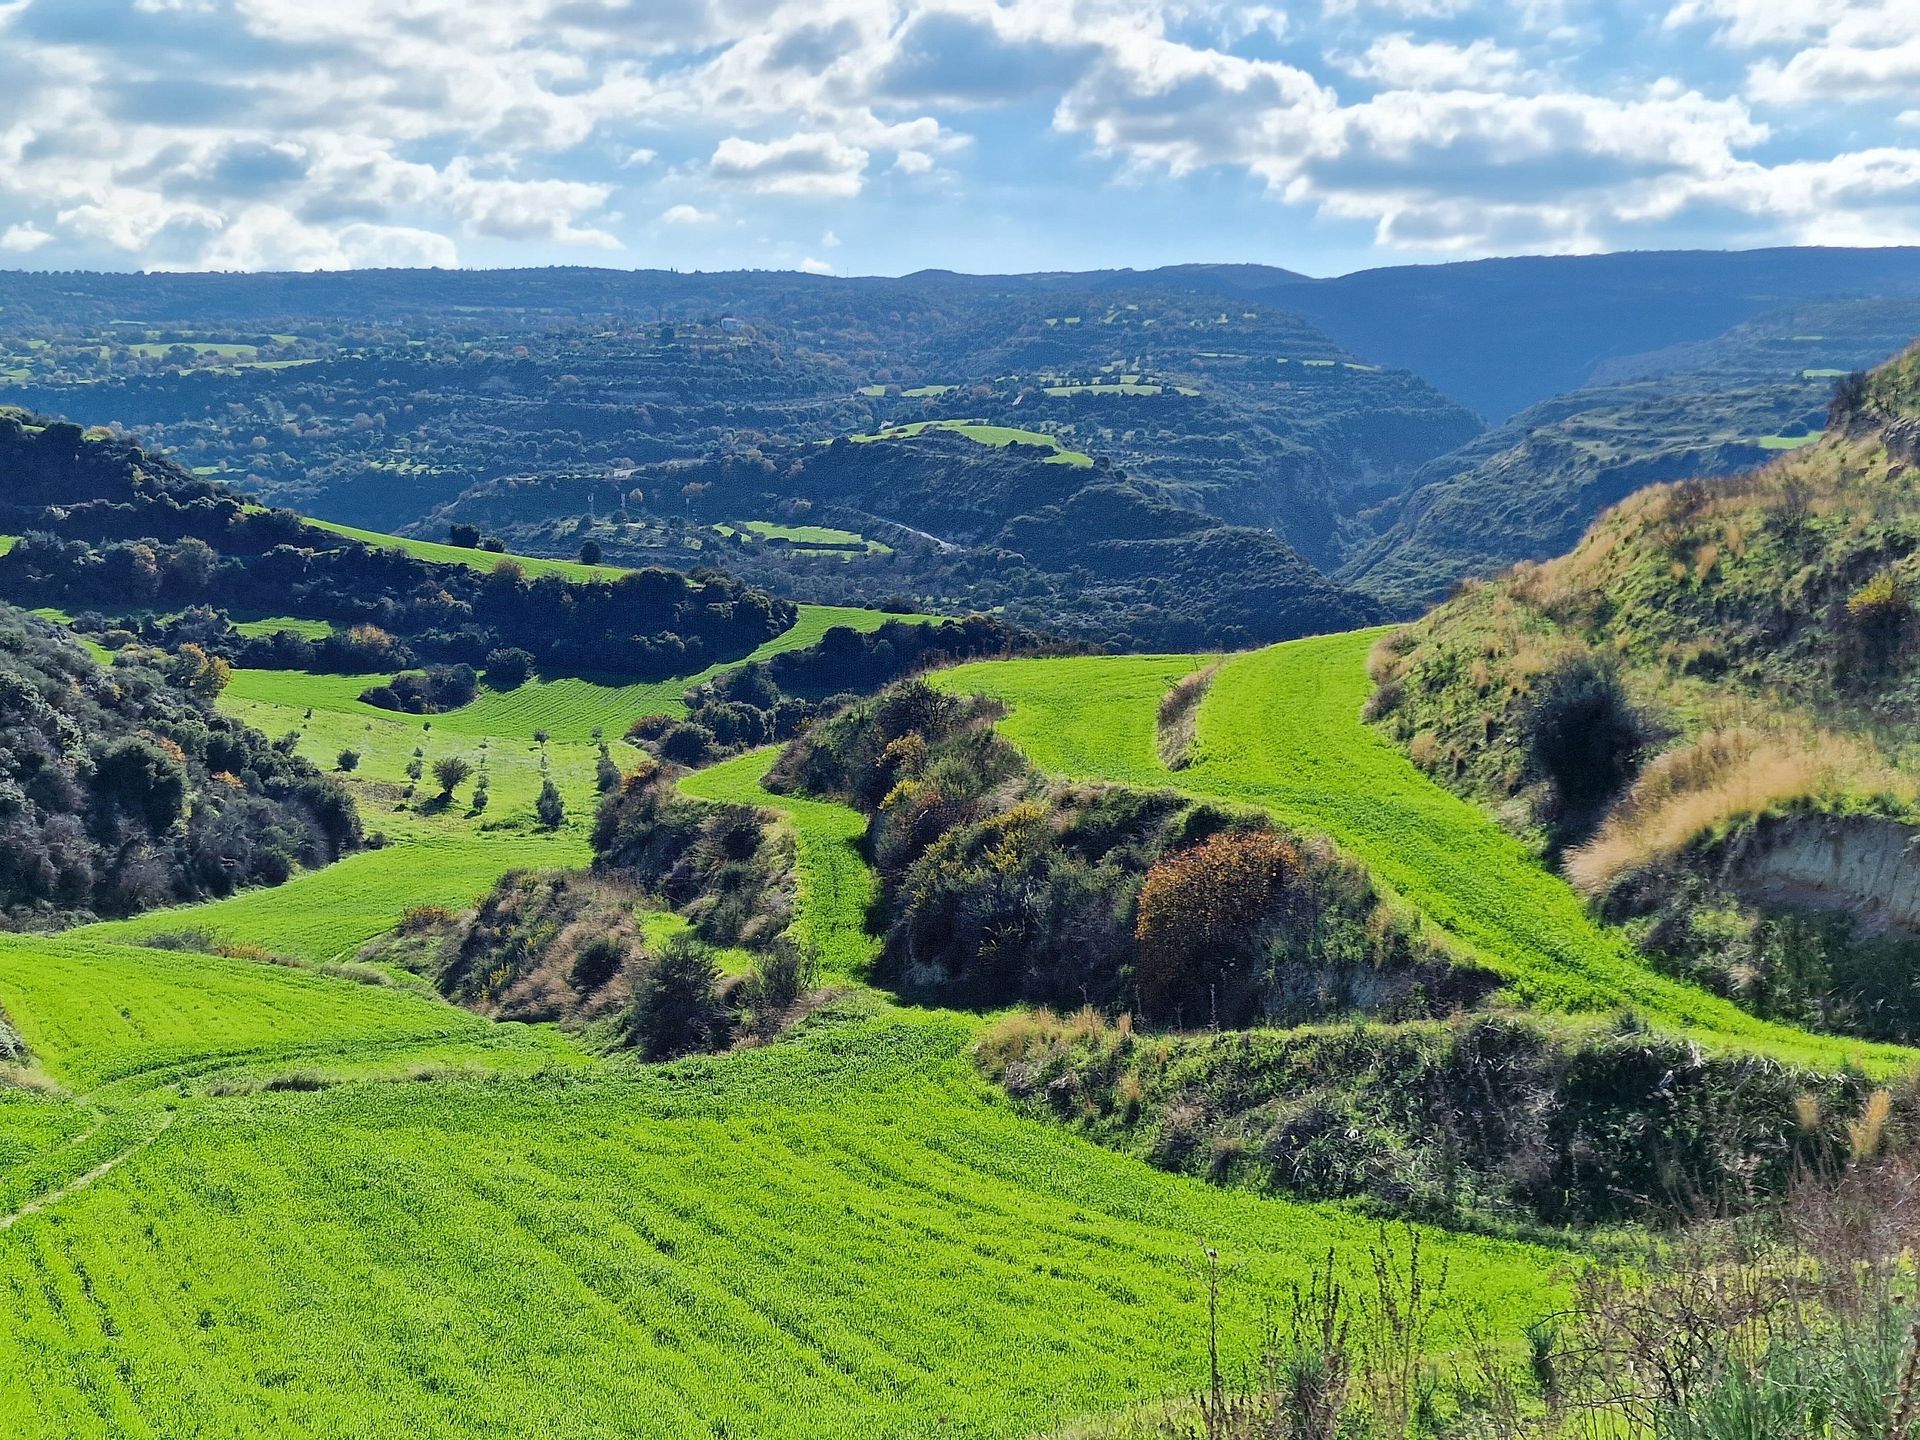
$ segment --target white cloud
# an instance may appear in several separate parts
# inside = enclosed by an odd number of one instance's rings
[[[771,142],[759,142],[732,135],[718,144],[709,163],[710,173],[717,179],[743,184],[757,193],[809,197],[854,197],[861,192],[870,152],[824,132],[799,133]]]
[[[833,266],[814,257],[808,257],[800,261],[799,270],[805,273],[816,275],[828,275],[833,273]]]
[[[20,223],[9,226],[0,236],[0,252],[15,254],[30,253],[53,241],[55,236],[31,223]]]
[[[822,234],[819,242],[822,247],[828,249],[838,249],[842,244],[841,238],[833,231],[829,229]]]
[[[1762,60],[1749,74],[1749,90],[1756,100],[1776,105],[1823,104],[1842,98],[1853,102],[1877,94],[1906,99],[1920,90],[1920,34],[1895,45],[1819,44],[1795,53],[1783,64]]]
[[[1524,69],[1518,52],[1483,38],[1463,46],[1443,41],[1418,41],[1408,34],[1400,33],[1374,39],[1363,56],[1346,64],[1349,72],[1391,88],[1503,90],[1517,84]]]
[[[471,246],[492,257],[615,248],[631,230],[714,219],[669,188],[712,181],[750,194],[901,207],[900,234],[956,198],[991,205],[1000,178],[1030,169],[1071,203],[1073,188],[1118,180],[1144,190],[1208,169],[1252,177],[1284,211],[1368,225],[1379,245],[1464,254],[1499,248],[1579,249],[1658,240],[1658,226],[1700,216],[1746,243],[1811,231],[1794,186],[1822,196],[1833,235],[1901,235],[1920,215],[1897,144],[1920,120],[1920,0],[1663,0],[1665,28],[1627,53],[1572,0],[916,0],[135,0],[83,39],[62,8],[107,0],[0,1],[0,203],[43,220],[0,251],[52,232],[85,263],[326,266],[407,257],[446,265]],[[773,254],[833,253],[814,217],[806,230],[772,235]]]
[[[356,223],[337,228],[308,225],[277,207],[257,207],[247,210],[226,225],[197,261],[197,268],[221,270],[315,270],[394,267],[455,267],[458,263],[457,247],[444,235],[414,228]]]

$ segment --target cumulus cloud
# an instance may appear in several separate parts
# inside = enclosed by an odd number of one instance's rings
[[[709,163],[709,172],[719,180],[736,183],[763,194],[818,197],[850,197],[860,194],[870,153],[827,133],[801,133],[765,143],[731,135],[718,144]]]
[[[31,223],[21,223],[9,226],[0,236],[0,251],[12,254],[27,254],[52,242],[54,238],[52,234]]]
[[[1920,5],[1911,0],[1662,0],[1656,23],[1604,24],[1595,9],[1549,0],[1331,0],[1287,6],[1238,0],[349,0],[0,0],[0,212],[37,218],[4,231],[0,252],[82,263],[311,268],[618,252],[625,238],[692,237],[742,193],[752,195],[765,237],[740,263],[779,263],[822,242],[820,207],[889,206],[890,234],[943,236],[934,206],[1003,203],[1008,177],[1054,195],[1062,243],[1073,241],[1074,187],[1133,186],[1143,205],[1262,193],[1275,216],[1325,217],[1381,246],[1437,255],[1658,243],[1664,225],[1715,228],[1741,240],[1910,236],[1920,216],[1911,181],[1920,76]],[[1251,178],[1253,188],[1195,185],[1207,173]],[[902,269],[942,258],[901,253]]]
[[[1383,36],[1373,41],[1362,56],[1346,64],[1348,72],[1390,88],[1503,90],[1516,84],[1524,71],[1518,52],[1483,38],[1463,46],[1445,41],[1419,41],[1404,33]]]

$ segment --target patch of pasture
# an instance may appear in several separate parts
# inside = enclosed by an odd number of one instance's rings
[[[1094,463],[1089,455],[1067,448],[1055,437],[1041,432],[970,421],[942,420],[912,422],[908,424],[888,427],[874,434],[849,436],[856,443],[916,438],[930,429],[953,432],[984,445],[1001,448],[1014,444],[1040,447],[1053,451],[1045,463],[1055,463],[1077,468],[1089,468]]]

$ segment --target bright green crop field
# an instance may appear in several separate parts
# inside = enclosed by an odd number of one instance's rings
[[[1198,712],[1196,762],[1178,773],[1166,768],[1155,751],[1157,704],[1173,682],[1203,664],[1202,657],[1095,657],[974,664],[943,673],[934,682],[947,690],[993,695],[1012,709],[1000,726],[1042,769],[1071,777],[1175,788],[1199,796],[1261,808],[1291,827],[1328,836],[1431,924],[1456,951],[1505,977],[1510,994],[1530,1005],[1559,1010],[1632,1009],[1651,1020],[1697,1033],[1703,1041],[1758,1049],[1827,1067],[1853,1060],[1879,1073],[1911,1067],[1920,1056],[1898,1047],[1820,1036],[1757,1020],[1725,1000],[1653,972],[1619,933],[1594,921],[1578,896],[1478,808],[1434,783],[1360,718],[1369,687],[1364,662],[1377,630],[1297,641],[1233,658],[1221,668]]]
[[[967,421],[943,420],[939,421],[918,421],[891,427],[872,435],[856,435],[849,438],[858,442],[917,437],[929,428],[952,431],[982,444],[1000,449],[1014,443],[1046,447],[1056,452],[1045,462],[1079,468],[1090,468],[1093,462],[1089,455],[1065,448],[1057,438],[1041,432]]]
[[[693,798],[756,806],[777,811],[794,833],[796,847],[797,939],[814,954],[825,977],[863,979],[877,951],[877,941],[865,932],[866,914],[876,895],[874,877],[859,848],[866,827],[864,817],[846,806],[766,791],[761,782],[778,753],[773,747],[750,752],[695,773],[681,782],[681,790]]]
[[[538,832],[525,814],[542,750],[525,728],[454,730],[449,719],[363,719],[332,678],[242,675],[222,702],[319,757],[352,740],[364,754],[349,783],[395,843],[268,890],[47,939],[0,937],[0,1002],[54,1093],[0,1088],[0,1412],[7,1437],[473,1437],[1016,1437],[1190,1387],[1201,1373],[1205,1303],[1199,1248],[1217,1245],[1233,1268],[1224,1305],[1229,1354],[1247,1354],[1271,1302],[1331,1246],[1363,1258],[1372,1224],[1344,1206],[1292,1204],[1168,1175],[1017,1113],[971,1064],[977,1017],[903,1009],[860,987],[780,1044],[659,1068],[589,1055],[548,1028],[493,1024],[404,986],[363,985],[309,970],[127,944],[155,932],[204,929],[312,963],[343,958],[415,903],[464,904],[510,866],[579,864],[591,798],[591,744],[551,738],[544,751],[571,812],[559,833]],[[767,793],[763,750],[689,777],[688,794],[776,809],[796,836],[800,931],[832,979],[857,983],[874,951],[863,922],[875,880],[857,850],[862,818],[841,806]],[[1454,1290],[1505,1337],[1562,1302],[1568,1255],[1488,1238],[1438,1235]],[[487,756],[495,805],[391,808],[413,744]],[[1119,726],[1098,743],[1148,747],[1159,690],[1191,661],[1131,661],[1078,696]]]
[[[1362,1252],[1371,1227],[1346,1209],[1285,1204],[1163,1175],[1015,1113],[979,1080],[965,1054],[974,1021],[859,1001],[779,1046],[665,1068],[573,1060],[528,1073],[458,1069],[406,1081],[372,1063],[382,1054],[447,1051],[465,1031],[497,1028],[415,996],[263,966],[62,940],[0,947],[0,993],[52,1073],[75,1086],[116,1078],[90,1100],[35,1097],[0,1104],[0,1156],[42,1146],[36,1187],[0,1219],[0,1409],[12,1437],[474,1436],[1013,1437],[1193,1382],[1205,1296],[1196,1262],[1203,1240],[1244,1266],[1227,1288],[1226,1333],[1243,1349],[1257,1329],[1262,1303],[1330,1246]],[[1511,1243],[1439,1236],[1453,1280],[1505,1334],[1559,1302],[1561,1256]],[[218,1093],[223,1066],[263,1067],[273,1056],[342,1078],[328,1089]]]
[[[502,562],[511,562],[531,576],[553,574],[569,580],[613,580],[625,571],[621,567],[606,565],[591,566],[572,561],[505,553],[397,536],[310,518],[305,521],[309,526],[377,547],[402,550],[420,559],[438,563],[460,564],[476,570],[489,571]]]

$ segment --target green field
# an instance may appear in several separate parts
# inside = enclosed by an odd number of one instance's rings
[[[553,574],[569,580],[612,580],[624,572],[622,567],[607,565],[588,566],[579,562],[476,549],[392,535],[310,518],[305,519],[308,526],[377,547],[402,550],[418,558],[436,563],[464,565],[476,570],[490,571],[504,561],[516,564],[530,576]]]
[[[454,1043],[431,1028],[479,1023],[411,997],[269,968],[173,976],[171,957],[102,947],[83,986],[20,982],[17,958],[0,958],[0,988],[61,1075],[88,1073],[61,1044],[103,1045],[121,1097],[113,1148],[70,1143],[71,1165],[119,1164],[0,1231],[0,1406],[10,1439],[199,1435],[656,1437],[1013,1436],[1191,1382],[1205,1297],[1194,1262],[1203,1239],[1245,1265],[1227,1291],[1227,1335],[1244,1346],[1268,1297],[1328,1247],[1363,1248],[1370,1226],[1348,1210],[1272,1202],[1162,1175],[1016,1114],[989,1094],[964,1055],[971,1021],[871,1005],[816,1024],[802,1039],[729,1058],[658,1068],[560,1065],[523,1077],[458,1071],[422,1084],[376,1079],[380,1054],[447,1053]],[[1495,1241],[1445,1238],[1453,1282],[1507,1332],[1556,1303],[1553,1254]],[[209,1095],[226,1061],[258,1067],[271,1052],[324,1072],[331,1042],[348,1083],[321,1090]],[[12,1134],[71,1138],[75,1117],[36,1115]],[[93,1018],[105,994],[115,1018]]]
[[[865,932],[866,915],[876,895],[874,877],[859,848],[866,828],[864,817],[848,807],[806,798],[772,794],[760,783],[778,753],[773,748],[750,752],[693,774],[681,782],[681,790],[694,798],[757,806],[777,811],[794,833],[796,843],[797,937],[816,957],[824,976],[841,979],[863,979],[877,952],[877,941]]]
[[[744,531],[765,539],[785,540],[798,547],[812,547],[843,555],[849,553],[892,554],[891,547],[848,530],[815,525],[789,525],[756,520],[727,524],[715,524],[711,528],[722,535],[731,536]]]
[[[966,421],[945,420],[913,422],[909,424],[889,427],[871,435],[856,435],[848,438],[858,442],[915,438],[931,428],[960,434],[981,444],[1001,448],[1015,443],[1048,448],[1054,452],[1046,462],[1081,468],[1091,468],[1092,458],[1083,453],[1065,448],[1057,438],[1040,432]]]
[[[1795,450],[1818,442],[1822,437],[1818,431],[1795,436],[1771,435],[1759,437],[1756,443],[1763,449],[1783,451]]]
[[[901,1009],[860,988],[779,1045],[659,1068],[591,1058],[545,1028],[496,1025],[421,994],[247,960],[150,950],[121,942],[154,931],[204,928],[312,962],[336,959],[415,902],[460,903],[510,865],[579,862],[578,826],[550,838],[446,813],[410,815],[397,843],[267,891],[48,939],[0,938],[0,1002],[62,1094],[0,1093],[0,1408],[9,1440],[194,1436],[653,1437],[1015,1437],[1189,1387],[1199,1372],[1205,1303],[1198,1247],[1217,1245],[1234,1269],[1223,1312],[1231,1352],[1245,1354],[1274,1299],[1332,1246],[1362,1256],[1372,1222],[1343,1206],[1291,1204],[1172,1177],[1016,1113],[971,1064],[975,1017]],[[874,880],[855,848],[863,820],[842,806],[766,794],[764,750],[690,777],[689,794],[777,808],[796,832],[801,932],[834,980],[856,979],[874,949],[862,923]],[[1435,1235],[1461,1295],[1504,1337],[1560,1303],[1565,1255],[1496,1240]],[[226,699],[306,723],[303,747],[333,744],[320,677],[295,678],[281,701]],[[521,732],[484,736],[504,800],[506,754],[538,754]],[[548,745],[572,801],[586,779]],[[364,804],[389,781],[357,777]]]
[[[891,614],[862,608],[802,604],[795,625],[737,660],[718,662],[690,675],[630,683],[616,678],[563,677],[533,680],[510,691],[486,689],[469,705],[431,717],[401,717],[358,700],[362,691],[389,678],[386,674],[322,675],[293,671],[236,669],[224,699],[232,711],[273,737],[295,727],[287,722],[308,707],[329,714],[330,721],[316,737],[327,743],[338,742],[332,752],[321,746],[310,757],[330,762],[338,749],[356,744],[355,731],[370,725],[383,736],[391,726],[410,733],[422,730],[423,718],[439,735],[475,738],[497,735],[531,738],[536,730],[545,729],[555,741],[588,741],[597,726],[613,741],[622,737],[631,721],[645,713],[684,715],[683,692],[737,666],[817,644],[830,628],[845,627],[868,633],[887,622],[934,623],[941,617]],[[354,724],[332,723],[343,716]]]
[[[290,616],[276,616],[242,620],[237,619],[230,621],[236,631],[249,636],[267,636],[280,631],[292,632],[310,640],[321,640],[333,632],[334,625],[329,621]]]
[[[1362,1259],[1374,1224],[1348,1206],[1295,1204],[1163,1173],[1016,1111],[970,1060],[979,1017],[902,1007],[859,985],[876,949],[864,926],[875,883],[857,848],[865,821],[847,807],[765,791],[772,750],[738,756],[683,780],[687,795],[777,810],[796,839],[798,932],[846,995],[777,1044],[661,1067],[593,1056],[548,1028],[494,1024],[403,985],[360,985],[321,972],[130,945],[142,935],[202,928],[315,965],[347,956],[414,904],[463,905],[508,867],[580,864],[593,794],[587,718],[613,702],[583,682],[538,683],[429,720],[369,710],[352,697],[366,678],[241,671],[220,703],[325,763],[349,743],[364,753],[349,783],[394,843],[270,890],[44,939],[0,936],[0,1003],[55,1091],[0,1090],[0,1404],[8,1440],[157,1437],[733,1437],[1016,1438],[1188,1389],[1204,1376],[1203,1245],[1218,1246],[1230,1269],[1223,1314],[1228,1356],[1244,1358],[1285,1288],[1332,1248]],[[999,695],[1005,733],[1050,772],[1181,788],[1330,834],[1464,952],[1502,971],[1516,997],[1562,1010],[1631,1005],[1708,1040],[1829,1063],[1854,1052],[1877,1071],[1905,1063],[1907,1052],[1800,1036],[1654,975],[1487,816],[1433,784],[1359,719],[1371,633],[1286,644],[1228,660],[1201,706],[1193,767],[1169,773],[1156,756],[1156,709],[1168,686],[1212,657],[1100,657],[973,664],[937,677],[943,688]],[[1476,1236],[1434,1234],[1459,1298],[1504,1342],[1563,1303],[1571,1254]],[[484,816],[395,802],[413,747],[486,756],[495,799]],[[538,832],[527,813],[541,770],[534,716],[556,720],[544,754],[572,812],[559,833]],[[850,614],[809,607],[792,648]],[[644,921],[656,944],[685,923],[662,915]]]
[[[1223,666],[1198,710],[1196,762],[1178,773],[1164,767],[1155,746],[1157,704],[1173,681],[1199,667],[1202,657],[1100,657],[973,664],[943,673],[934,682],[947,690],[993,695],[1012,710],[1000,727],[1045,770],[1072,777],[1177,788],[1192,794],[1263,809],[1291,827],[1328,836],[1431,924],[1456,952],[1503,976],[1514,998],[1542,1008],[1572,1011],[1628,1009],[1716,1044],[1751,1048],[1830,1067],[1854,1060],[1881,1074],[1910,1066],[1918,1056],[1897,1047],[1812,1035],[1755,1019],[1725,1000],[1653,972],[1619,932],[1594,922],[1583,901],[1481,810],[1427,779],[1403,754],[1361,721],[1361,708],[1370,689],[1363,661],[1378,632],[1359,632],[1285,644],[1231,659]]]

